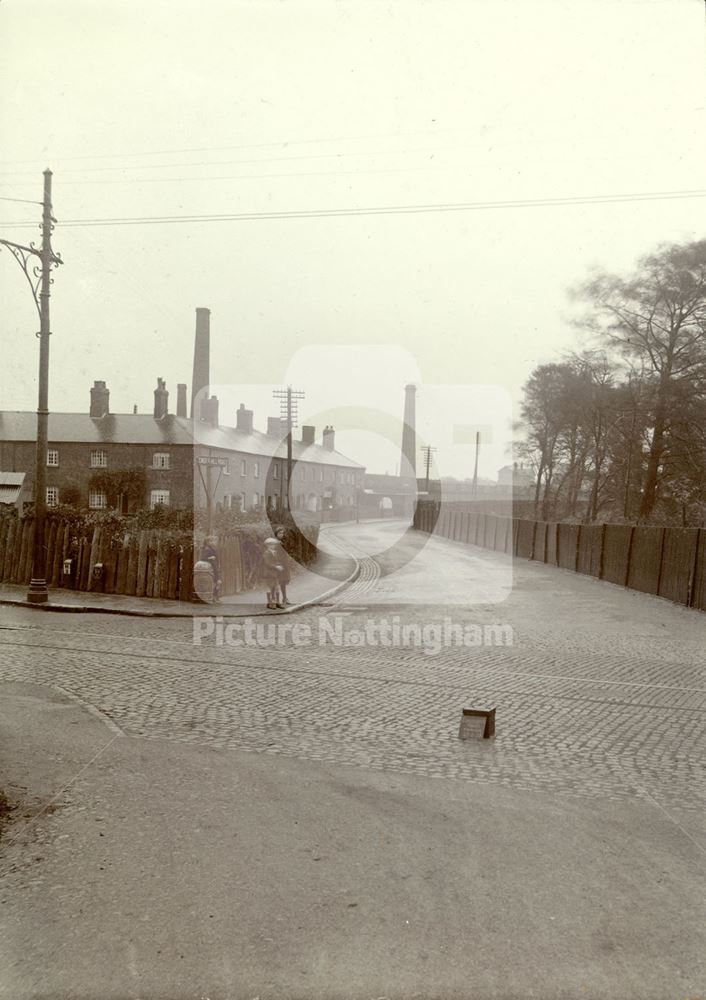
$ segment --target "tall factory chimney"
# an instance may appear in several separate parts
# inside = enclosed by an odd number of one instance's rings
[[[400,476],[416,476],[416,386],[408,383],[405,388],[404,423],[403,422]]]
[[[199,415],[194,413],[194,402],[200,390],[207,389],[206,396],[208,396],[208,387],[210,383],[210,312],[208,308],[198,307],[196,311],[196,322],[193,371],[191,395],[191,417],[198,419]]]

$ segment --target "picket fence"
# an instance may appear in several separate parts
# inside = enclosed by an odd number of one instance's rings
[[[706,529],[639,525],[558,523],[474,513],[438,503],[420,502],[415,511],[414,528],[452,540],[575,571],[615,584],[662,597],[683,605],[706,612]]]

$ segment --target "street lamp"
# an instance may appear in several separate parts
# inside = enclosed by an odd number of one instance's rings
[[[47,601],[45,529],[46,509],[46,459],[48,432],[48,386],[50,319],[49,305],[52,268],[63,263],[60,257],[53,252],[51,246],[51,234],[55,220],[52,215],[51,196],[51,184],[52,172],[48,169],[44,171],[42,230],[42,244],[40,249],[32,243],[28,246],[1,239],[0,244],[10,250],[26,276],[38,311],[40,322],[39,376],[35,470],[34,534],[32,570],[27,599],[29,603],[43,603]],[[34,256],[40,260],[39,267],[33,261]]]

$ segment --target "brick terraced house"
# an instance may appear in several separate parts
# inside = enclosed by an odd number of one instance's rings
[[[168,413],[168,392],[161,378],[154,393],[155,398],[153,414],[112,414],[109,409],[109,391],[104,381],[96,381],[91,391],[91,406],[87,413],[50,413],[47,455],[47,502],[50,506],[69,501],[94,509],[116,508],[126,513],[141,507],[163,505],[179,509],[206,505],[207,489],[214,508],[281,508],[285,504],[286,450],[280,419],[269,418],[267,433],[253,429],[253,412],[240,405],[234,426],[219,424],[217,397],[209,397],[200,410],[208,415],[197,422],[183,414]],[[304,426],[301,439],[293,441],[292,507],[314,511],[344,506],[354,508],[365,468],[334,450],[334,429],[326,427],[321,444],[315,442],[315,428]],[[0,471],[26,474],[26,497],[32,498],[35,459],[36,419],[35,412],[0,411]],[[180,386],[179,403],[185,400],[184,386]]]

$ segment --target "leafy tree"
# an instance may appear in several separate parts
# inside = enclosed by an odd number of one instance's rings
[[[650,519],[660,498],[660,489],[667,484],[667,475],[676,441],[675,427],[683,421],[685,400],[691,394],[703,398],[706,381],[706,244],[705,240],[693,243],[661,246],[656,252],[641,259],[635,273],[628,278],[606,273],[599,274],[580,288],[576,294],[589,306],[582,324],[598,334],[607,349],[615,350],[628,366],[640,369],[648,408],[648,432],[646,465],[638,516],[641,521]]]

